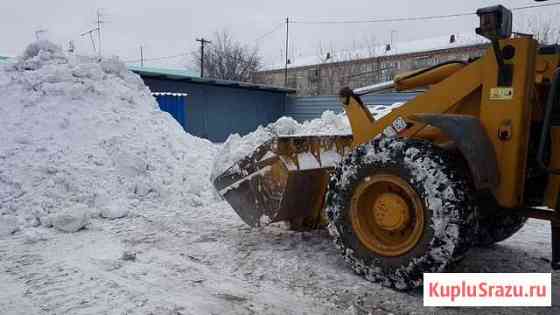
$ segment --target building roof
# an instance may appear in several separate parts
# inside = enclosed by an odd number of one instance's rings
[[[171,69],[147,67],[143,67],[132,65],[127,65],[128,69],[144,77],[163,78],[170,80],[187,81],[197,83],[224,86],[263,90],[290,93],[295,93],[296,89],[249,83],[234,81],[209,79],[201,78],[190,70],[184,69]],[[9,57],[0,56],[0,64],[6,64],[14,62],[14,59]]]
[[[170,78],[174,77],[178,78],[189,77],[198,77],[198,73],[196,73],[187,69],[170,69],[166,68],[144,67],[136,65],[127,65],[128,69],[139,74],[148,76],[153,75],[164,75]]]
[[[409,41],[397,42],[392,45],[388,51],[386,45],[378,45],[371,47],[361,49],[326,52],[322,55],[310,56],[298,56],[291,58],[291,62],[287,68],[294,68],[329,63],[334,63],[362,59],[377,57],[392,56],[441,50],[465,47],[489,43],[487,40],[473,33],[450,34],[450,35]],[[265,71],[284,69],[284,63],[266,67]],[[455,41],[451,43],[451,34],[454,35]],[[331,58],[327,58],[327,52]]]
[[[169,96],[182,97],[190,95],[188,93],[184,93],[168,92],[152,92],[151,94],[154,96]]]
[[[4,56],[0,56],[0,64],[4,64],[11,63],[12,58]]]
[[[190,71],[177,69],[168,69],[150,68],[134,66],[128,66],[129,69],[143,77],[150,78],[160,78],[178,81],[184,81],[203,84],[251,89],[264,90],[269,91],[289,93],[296,93],[295,89],[273,86],[235,81],[201,78],[197,76],[189,75]]]

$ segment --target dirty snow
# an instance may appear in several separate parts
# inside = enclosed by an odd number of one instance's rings
[[[398,293],[362,279],[350,270],[336,251],[326,231],[292,232],[277,224],[256,230],[247,227],[227,204],[215,198],[208,180],[213,158],[217,153],[217,146],[184,133],[168,114],[160,112],[140,80],[115,59],[102,60],[63,56],[58,49],[46,44],[38,44],[14,66],[0,66],[0,210],[0,314],[317,314],[456,313],[523,314],[530,312],[552,314],[560,312],[560,290],[553,291],[553,308],[527,309],[423,309],[421,292]],[[475,249],[453,272],[549,272],[548,260],[550,254],[549,225],[543,222],[531,220],[518,235],[489,249]],[[87,225],[69,234],[50,227],[53,217],[67,213],[75,214],[87,210]],[[560,285],[560,275],[553,273],[553,287]],[[288,133],[294,124],[284,120]]]
[[[238,161],[249,155],[259,146],[276,136],[307,135],[346,135],[351,134],[351,128],[347,116],[343,113],[336,113],[332,111],[326,111],[318,118],[300,123],[289,117],[283,117],[265,127],[260,126],[253,132],[242,137],[238,134],[230,135],[221,148],[219,153],[214,160],[211,178],[214,179],[232,166]],[[375,119],[379,119],[389,113],[394,109],[401,106],[403,102],[397,102],[390,105],[368,105],[368,108],[373,115]]]

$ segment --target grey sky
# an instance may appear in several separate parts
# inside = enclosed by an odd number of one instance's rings
[[[202,36],[210,38],[216,30],[229,29],[235,38],[253,46],[256,38],[272,29],[288,16],[294,19],[316,20],[323,18],[337,19],[378,18],[436,15],[463,12],[474,12],[476,8],[500,3],[510,7],[537,3],[527,0],[491,1],[441,1],[395,0],[389,1],[355,0],[334,1],[330,0],[314,1],[292,0],[270,1],[256,0],[218,1],[142,0],[34,0],[1,0],[0,5],[0,55],[16,55],[35,38],[35,30],[48,29],[47,38],[66,47],[69,40],[74,40],[80,53],[92,53],[90,39],[78,35],[94,26],[96,8],[102,8],[108,23],[103,25],[102,48],[105,55],[118,55],[124,60],[139,59],[139,46],[143,44],[145,58],[175,55],[198,48],[195,38]],[[317,54],[319,43],[328,48],[343,49],[363,45],[367,38],[374,38],[377,43],[389,42],[391,30],[395,30],[396,41],[447,35],[456,32],[474,32],[476,17],[461,17],[435,21],[348,25],[312,25],[290,24],[292,56]],[[258,43],[266,64],[280,63],[284,42],[285,26]],[[557,12],[560,7],[552,7],[516,12],[514,18],[521,19],[526,15],[539,14],[549,14],[553,11]],[[147,62],[147,65],[170,66],[184,65],[188,59],[179,57],[160,61]]]

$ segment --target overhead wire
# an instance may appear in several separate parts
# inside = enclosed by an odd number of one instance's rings
[[[325,21],[317,21],[301,19],[300,20],[296,19],[289,22],[295,24],[355,24],[378,23],[398,22],[413,21],[420,21],[458,17],[476,15],[476,12],[465,12],[461,13],[457,13],[441,15],[410,17],[387,18],[377,19],[353,20],[343,20],[335,21],[337,20]],[[554,2],[550,3],[540,4],[516,7],[512,8],[511,11],[516,11],[536,8],[556,6],[560,5],[560,2]]]
[[[187,53],[181,53],[183,54],[179,54],[168,56],[149,58],[131,60],[123,61],[126,63],[135,63],[143,61],[145,62],[148,61],[156,61],[170,59],[187,56],[189,54]],[[271,35],[277,31],[280,27],[284,25],[285,22],[281,22],[273,27],[271,30],[259,36],[255,39],[255,42],[258,42]],[[225,56],[229,58],[233,58],[237,59],[237,58],[230,56]],[[239,60],[245,62],[247,62],[244,60]]]
[[[255,39],[255,42],[258,42],[265,38],[274,33],[281,27],[286,23],[284,22],[278,23],[280,24],[275,25],[273,29],[260,36]]]
[[[132,63],[139,62],[143,60],[144,62],[147,61],[154,61],[170,59],[187,56],[189,54],[187,53],[183,53],[181,54],[173,55],[160,57],[148,58],[132,60],[123,61],[126,63]]]
[[[292,19],[287,23],[294,24],[354,24],[377,23],[402,22],[409,21],[421,21],[450,18],[477,15],[473,12],[464,12],[462,13],[456,13],[440,15],[409,17],[388,18],[378,19],[355,20],[323,21],[317,21],[301,19]],[[518,11],[536,8],[556,6],[560,5],[560,2],[553,2],[549,3],[530,5],[522,6],[511,8],[512,11]],[[282,22],[277,24],[269,31],[257,37],[254,41],[258,42],[278,31],[286,22]],[[156,61],[170,59],[187,56],[189,53],[183,53],[181,54],[143,59],[146,61]],[[131,63],[140,62],[141,58],[136,60],[130,60],[124,62],[126,63]]]

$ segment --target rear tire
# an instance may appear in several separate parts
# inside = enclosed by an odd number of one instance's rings
[[[371,281],[379,282],[385,286],[401,290],[413,289],[423,284],[423,272],[440,272],[463,256],[470,247],[476,232],[476,208],[471,200],[472,192],[467,178],[460,167],[455,165],[452,158],[443,150],[426,141],[393,139],[381,139],[359,146],[340,163],[331,179],[326,199],[326,206],[329,223],[329,230],[334,239],[335,244],[354,271]],[[360,191],[359,186],[374,179],[379,174],[400,178],[410,186],[423,205],[423,231],[416,243],[404,253],[391,253],[372,250],[372,246],[363,241],[364,237],[355,219],[356,199],[355,193]],[[418,224],[413,217],[409,224]]]
[[[475,242],[475,246],[489,246],[505,240],[509,238],[519,231],[524,225],[529,218],[512,212],[513,210],[502,208],[496,205],[494,205],[483,211],[479,211],[478,228],[477,236]]]

